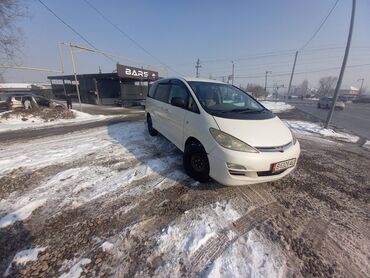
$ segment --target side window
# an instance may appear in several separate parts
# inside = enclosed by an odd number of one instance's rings
[[[18,101],[22,101],[22,97],[18,96],[20,97],[16,96],[18,97],[14,97],[14,99]]]
[[[157,87],[157,83],[153,84],[150,86],[150,88],[148,94],[149,97],[153,98],[154,96],[155,91]]]
[[[168,102],[170,90],[170,84],[158,84],[154,95],[154,98],[157,100],[165,102]]]
[[[38,97],[35,97],[35,101],[36,101],[38,105],[48,107],[49,105],[49,101],[47,99]]]
[[[197,105],[194,100],[192,96],[190,96],[188,104],[188,110],[199,114],[200,112],[197,106]]]
[[[174,84],[175,85],[171,85],[170,95],[169,102],[172,103],[172,99],[176,98],[180,98],[183,99],[185,104],[189,103],[188,102],[189,97],[189,93],[186,87],[182,85]]]

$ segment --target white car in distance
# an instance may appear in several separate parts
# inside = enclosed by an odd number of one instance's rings
[[[211,178],[224,185],[236,186],[261,183],[277,180],[289,174],[296,166],[300,151],[300,144],[286,125],[275,115],[247,93],[232,85],[213,80],[194,78],[170,78],[157,81],[150,88],[146,102],[146,117],[149,134],[155,136],[159,132],[183,152],[183,161],[184,167],[189,176],[203,183]]]

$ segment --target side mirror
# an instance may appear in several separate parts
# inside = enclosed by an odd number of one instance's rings
[[[171,105],[173,105],[181,108],[185,108],[186,106],[185,100],[183,98],[177,97],[173,97],[171,100]]]

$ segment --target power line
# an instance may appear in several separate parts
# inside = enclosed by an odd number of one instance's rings
[[[171,67],[169,66],[151,53],[138,42],[129,35],[113,22],[103,13],[87,0],[84,0],[85,3],[89,6],[96,12],[112,26],[117,30],[125,37],[128,39],[143,51],[158,62],[167,68],[180,75],[182,75],[182,74],[178,72]]]
[[[88,40],[80,33],[69,24],[60,17],[50,8],[42,1],[41,0],[37,0],[52,14],[61,22],[77,35],[91,47],[97,50],[97,48]],[[114,60],[108,56],[107,56],[103,54],[104,56],[113,62],[115,63],[118,62]]]
[[[275,52],[270,52],[255,54],[250,55],[243,57],[226,58],[214,59],[209,59],[203,60],[202,58],[202,62],[206,63],[225,62],[225,61],[229,62],[230,60],[237,61],[245,60],[258,59],[270,57],[279,56],[288,56],[293,54],[295,52],[293,51],[277,51]]]
[[[340,69],[340,67],[330,67],[332,68],[318,69],[320,70],[304,71],[295,73],[295,75],[302,74],[314,73],[327,71]],[[249,76],[235,76],[235,78],[265,78],[265,74],[261,75]],[[280,73],[272,74],[269,76],[273,77],[284,76],[288,76],[292,73],[287,72],[284,72]],[[370,66],[370,63],[365,63],[367,64],[360,64],[347,66],[347,68],[355,68],[359,67]],[[216,76],[217,78],[221,78],[223,76]]]
[[[336,0],[336,1],[333,6],[330,10],[329,12],[323,20],[317,29],[304,45],[298,50],[301,51],[315,38],[315,37],[319,32],[324,25],[331,14],[337,5],[339,1],[340,0]]]

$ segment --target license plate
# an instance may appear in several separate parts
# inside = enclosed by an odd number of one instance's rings
[[[272,171],[273,173],[290,168],[295,166],[296,159],[294,158],[292,159],[291,159],[279,162],[272,164]]]

